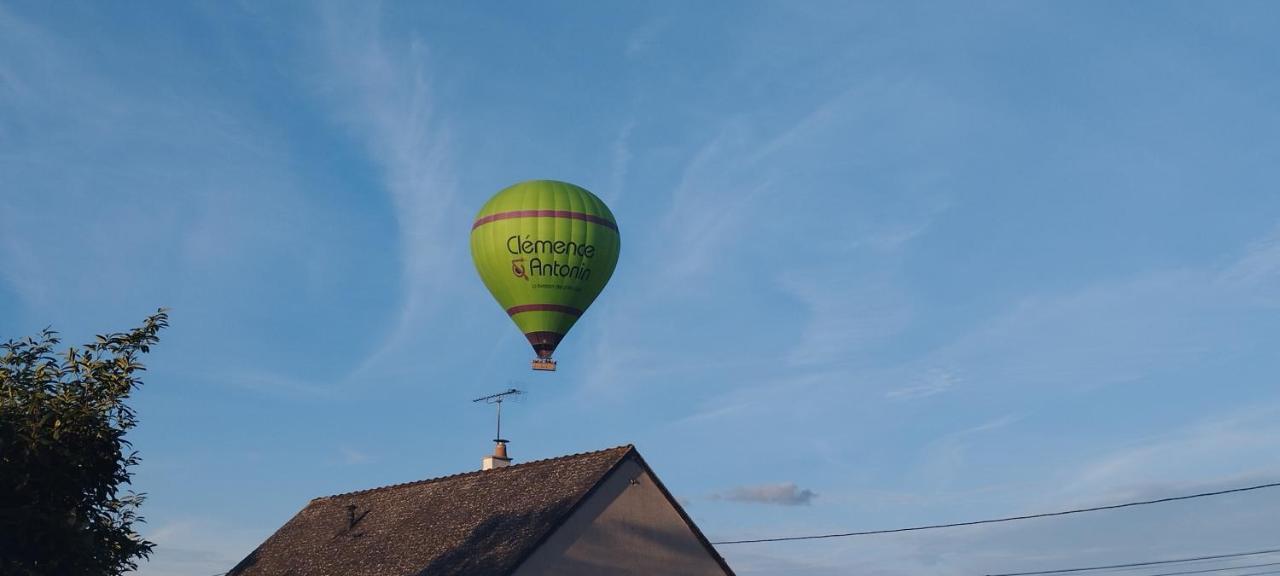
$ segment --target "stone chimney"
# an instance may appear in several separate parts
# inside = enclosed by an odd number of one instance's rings
[[[489,470],[497,468],[501,468],[509,466],[512,459],[508,457],[506,448],[507,440],[501,439],[495,440],[495,449],[493,455],[484,457],[482,464],[482,470]]]

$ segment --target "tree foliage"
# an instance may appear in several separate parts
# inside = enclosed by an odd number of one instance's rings
[[[60,341],[56,332],[47,329],[38,336],[9,341],[0,346],[0,574],[16,576],[75,575],[117,575],[136,568],[136,561],[148,557],[154,546],[134,531],[133,524],[143,519],[136,513],[145,495],[124,490],[139,459],[125,435],[136,423],[135,413],[126,403],[132,391],[141,385],[139,357],[158,342],[158,332],[167,326],[167,314],[162,308],[133,331],[98,336],[94,343],[56,353]]]

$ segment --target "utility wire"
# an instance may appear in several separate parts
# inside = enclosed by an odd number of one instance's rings
[[[1267,570],[1267,571],[1243,573],[1232,574],[1227,576],[1256,576],[1280,574],[1280,570]],[[1141,575],[1137,576],[1167,576],[1184,574],[1188,574],[1188,572],[1171,572],[1167,573],[1156,573]],[[1218,570],[1238,570],[1248,568],[1248,566],[1234,566],[1236,567],[1221,568]],[[1136,568],[1140,570],[1145,568]]]
[[[1280,574],[1280,570],[1268,570],[1270,571],[1255,572],[1236,574],[1231,576],[1259,576]],[[1155,576],[1161,576],[1159,575],[1152,575]]]
[[[1185,558],[1109,565],[1070,568],[1050,570],[990,574],[986,576],[1033,576],[1103,570],[1109,569],[1139,567],[1172,564],[1206,560],[1262,555],[1280,552],[1280,548],[1265,550]],[[1171,573],[1174,574],[1186,574],[1191,572]]]
[[[1142,501],[1053,512],[982,520],[901,528],[826,534],[752,539],[712,542],[713,545],[724,545],[836,538],[907,532],[998,523],[1116,509],[1185,500],[1278,487],[1280,482],[1276,482],[1245,487]]]
[[[1170,572],[1155,574],[1149,574],[1143,576],[1178,576],[1235,570],[1273,566],[1279,566],[1280,562],[1265,563],[1206,569],[1192,570],[1188,571]],[[1248,575],[1230,575],[1233,576],[1250,576]],[[1275,572],[1266,572],[1269,574]]]

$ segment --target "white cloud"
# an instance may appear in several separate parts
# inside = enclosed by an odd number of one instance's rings
[[[1083,389],[1126,382],[1146,376],[1154,370],[1168,370],[1198,358],[1204,351],[1210,335],[1189,328],[1188,320],[1223,302],[1207,290],[1204,276],[1193,271],[1177,270],[1153,272],[1122,280],[1101,283],[1066,295],[1029,297],[1013,305],[978,328],[930,354],[925,363],[955,367],[990,386],[1028,391],[1052,387],[1063,389]]]
[[[1277,226],[1270,234],[1252,243],[1240,258],[1233,263],[1217,278],[1217,282],[1226,290],[1244,293],[1250,300],[1263,305],[1274,307],[1280,306],[1280,226]]]
[[[769,186],[769,181],[749,177],[750,166],[743,166],[740,160],[745,147],[750,148],[742,125],[731,123],[692,156],[672,194],[671,204],[660,225],[662,232],[661,238],[669,247],[664,252],[672,255],[663,274],[655,281],[655,285],[666,285],[689,277],[708,273],[720,247],[731,239],[732,233],[749,213],[749,207]]]
[[[611,166],[611,171],[608,189],[603,193],[603,199],[608,204],[615,204],[623,196],[633,155],[630,145],[631,135],[635,127],[635,121],[630,121],[623,126],[612,145]]]
[[[315,383],[284,374],[261,370],[231,371],[220,375],[200,374],[186,374],[185,376],[219,385],[228,385],[266,394],[289,397],[295,399],[331,398],[339,393],[337,386],[330,383]]]
[[[338,451],[340,458],[340,462],[345,465],[354,465],[367,463],[372,461],[373,457],[367,452],[348,446],[339,446]]]
[[[998,387],[1012,391],[1033,391],[1053,387],[1078,390],[1124,383],[1199,362],[1207,354],[1234,339],[1245,338],[1236,330],[1219,328],[1222,319],[1273,305],[1280,273],[1280,234],[1274,233],[1251,245],[1250,249],[1224,266],[1154,270],[1093,284],[1068,293],[1028,297],[1012,305],[977,328],[921,358],[921,365],[947,366],[964,372],[971,380],[983,382],[986,388]]]
[[[969,462],[969,453],[973,446],[982,441],[984,435],[990,432],[1004,429],[1016,423],[1021,417],[1011,414],[1007,414],[981,423],[971,427],[946,434],[930,442],[923,447],[921,462],[917,468],[916,476],[923,479],[928,479],[928,484],[938,490],[951,487],[958,478],[972,476],[974,472]]]
[[[884,398],[891,400],[908,400],[925,398],[946,392],[962,380],[954,371],[938,368],[926,369],[922,374],[907,385],[890,389],[884,393]]]
[[[850,360],[864,354],[869,344],[891,337],[905,329],[912,318],[911,307],[901,291],[888,280],[866,280],[858,282],[829,282],[820,274],[804,274],[793,271],[780,279],[784,291],[808,307],[810,319],[789,354],[789,360],[795,365],[811,365]]]
[[[1060,484],[1059,494],[1080,502],[1112,501],[1148,497],[1157,493],[1160,497],[1210,485],[1221,486],[1223,478],[1233,482],[1246,478],[1280,477],[1280,466],[1271,463],[1280,446],[1280,406],[1254,408],[1196,423],[1186,428],[1120,449],[1073,468],[1071,475]]]
[[[628,36],[623,54],[629,59],[634,59],[640,57],[651,48],[664,27],[664,23],[657,21],[653,21],[645,24],[637,28]]]
[[[793,482],[786,483],[745,486],[737,487],[712,495],[712,499],[789,506],[808,505],[818,495],[810,489],[801,489]]]
[[[447,275],[437,273],[443,267],[451,267],[460,255],[458,239],[449,235],[466,231],[450,224],[464,221],[457,202],[448,129],[433,100],[428,71],[428,49],[417,40],[397,39],[384,34],[378,5],[366,5],[349,10],[330,4],[325,12],[325,47],[329,62],[323,73],[328,83],[320,90],[333,96],[337,118],[365,143],[370,157],[382,170],[386,189],[391,198],[399,228],[401,260],[401,304],[393,326],[379,347],[356,372],[374,369],[431,328],[430,316],[435,312]]]

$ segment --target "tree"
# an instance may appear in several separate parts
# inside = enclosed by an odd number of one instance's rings
[[[131,482],[131,468],[140,461],[125,435],[137,423],[134,411],[125,403],[132,391],[141,385],[140,374],[145,369],[138,358],[158,342],[158,332],[167,326],[167,312],[162,308],[133,331],[98,336],[94,343],[55,354],[60,341],[56,332],[46,329],[39,336],[9,341],[0,346],[0,574],[11,576],[82,575],[118,575],[136,568],[137,561],[149,556],[154,546],[133,530],[134,523],[144,521],[137,513],[145,495],[121,490]]]

